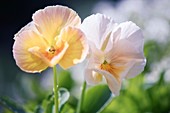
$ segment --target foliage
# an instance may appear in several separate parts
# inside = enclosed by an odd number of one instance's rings
[[[151,84],[145,83],[144,77],[146,76],[142,74],[135,78],[124,82],[127,83],[123,85],[120,96],[114,98],[110,104],[110,105],[106,107],[104,111],[101,112],[104,113],[132,113],[130,112],[137,113],[168,113],[170,110],[170,83],[164,81],[164,72],[163,70],[160,74],[160,78],[158,82]],[[1,113],[13,113],[10,111],[14,111],[17,113],[52,113],[53,109],[53,94],[49,94],[46,98],[42,99],[40,103],[35,101],[39,101],[39,99],[32,100],[28,101],[21,106],[21,104],[16,102],[13,100],[6,97],[1,97],[0,100],[0,104],[3,105],[3,112]],[[110,97],[111,96],[111,92],[110,91],[106,85],[98,85],[90,88],[86,91],[84,101],[85,99],[83,106],[82,113],[96,113],[107,101]],[[61,89],[60,91],[62,92],[60,98],[61,102],[60,103],[62,104],[61,113],[74,113],[76,108],[75,103],[78,104],[76,99],[72,94],[69,98],[69,92],[65,89]],[[35,85],[33,82],[31,83]],[[68,101],[66,100],[69,99]]]
[[[115,98],[112,102],[102,113],[142,113],[168,113],[170,110],[170,83],[165,83],[163,79],[164,74],[162,73],[158,83],[153,84],[150,86],[149,84],[145,84],[143,79],[144,77],[145,76],[141,75],[134,79],[129,81],[127,86],[126,87],[122,92],[120,96]]]

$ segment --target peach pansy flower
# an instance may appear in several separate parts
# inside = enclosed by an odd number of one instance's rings
[[[113,94],[118,95],[121,87],[121,85],[123,78],[130,78],[134,77],[143,71],[144,67],[146,63],[146,60],[143,53],[143,47],[144,41],[142,33],[140,29],[137,25],[132,22],[125,22],[118,24],[113,21],[113,20],[106,16],[101,14],[97,14],[86,17],[81,26],[82,31],[84,32],[89,42],[90,48],[89,61],[87,66],[85,70],[85,78],[88,84],[96,84],[102,81],[103,75],[106,80],[110,89],[111,90]]]
[[[36,72],[40,72],[47,68],[48,67],[53,67],[57,64],[58,64],[63,68],[65,69],[84,60],[88,51],[88,47],[86,42],[84,33],[78,28],[81,24],[81,20],[77,13],[71,9],[67,7],[56,5],[58,6],[49,6],[44,9],[36,11],[33,15],[32,19],[34,20],[28,24],[24,27],[15,35],[14,39],[15,41],[13,47],[13,51],[14,59],[16,60],[16,64],[24,71],[33,73]]]

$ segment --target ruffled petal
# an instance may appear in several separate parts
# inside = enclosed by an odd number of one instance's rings
[[[100,83],[102,80],[102,75],[96,72],[91,69],[86,68],[84,72],[85,73],[84,76],[85,78],[83,79],[85,79],[87,83],[92,85]]]
[[[65,69],[70,67],[76,64],[81,62],[85,59],[88,52],[89,47],[88,46],[85,35],[84,34],[80,29],[72,27],[66,27],[66,28],[62,30],[60,35],[59,36],[63,41],[67,42],[69,46],[66,52],[60,62],[59,61],[60,66],[64,68]]]
[[[98,69],[94,69],[94,71],[99,73],[104,76],[110,89],[115,96],[118,96],[121,88],[121,81],[118,81],[115,77],[115,76],[106,71]]]
[[[93,67],[98,68],[100,65],[101,64],[104,62],[105,58],[104,52],[99,49],[96,48],[95,44],[89,41],[88,43],[90,47],[89,53],[91,54],[88,55],[89,59],[88,57],[89,63],[88,64],[88,68],[95,68]]]
[[[132,78],[139,74],[143,71],[146,64],[146,59],[140,59],[142,60],[137,60],[133,61],[134,63],[129,70],[125,77],[128,78]]]
[[[117,36],[116,34],[116,37],[111,37],[112,39],[113,46],[111,50],[106,54],[106,58],[108,62],[113,64],[114,65],[118,65],[123,66],[123,64],[126,68],[124,71],[123,75],[120,76],[122,77],[131,78],[137,75],[143,71],[146,63],[146,60],[143,53],[143,49],[144,41],[142,33],[139,27],[134,24],[135,23],[130,22],[126,22],[121,24],[120,24],[115,32],[119,32]],[[115,36],[114,34],[113,36]]]
[[[88,40],[94,43],[97,48],[103,50],[104,50],[106,45],[107,45],[108,41],[109,37],[110,39],[110,34],[111,32],[117,24],[114,23],[114,21],[104,15],[100,14],[94,14],[96,15],[92,15],[84,19],[84,20],[81,26],[82,31],[84,32],[87,37]]]
[[[118,48],[117,46],[123,41],[125,42],[125,41],[130,44],[131,44],[131,46],[137,51],[134,51],[132,52],[139,53],[143,54],[143,52],[144,39],[141,29],[134,23],[130,21],[129,22],[125,22],[118,25],[117,30],[118,32],[119,30],[119,35],[116,36],[118,37],[112,37],[113,41],[111,41],[115,44],[113,45]],[[121,52],[122,53],[127,53],[126,51],[128,50],[123,48]],[[122,47],[129,47],[125,45],[125,46]],[[120,46],[122,46],[121,43]],[[116,30],[115,31],[116,33]]]
[[[37,33],[38,35],[38,30],[37,30],[35,25],[33,21],[31,22],[30,22],[25,26],[22,28],[21,29],[21,30],[14,35],[14,41],[18,36],[18,35],[22,33],[24,31],[31,30]]]
[[[103,70],[97,69],[90,69],[86,68],[85,71],[85,79],[87,83],[92,85],[100,83],[102,80],[102,76],[104,76],[110,89],[115,96],[118,96],[121,88],[121,82],[116,79],[115,76],[108,72]]]
[[[45,63],[38,57],[29,52],[29,49],[36,46],[42,49],[48,48],[47,47],[47,45],[43,38],[35,32],[30,30],[26,30],[24,31],[23,31],[16,35],[15,41],[13,47],[13,51],[14,59],[16,60],[16,64],[24,71],[33,73],[38,72],[40,72],[48,67],[49,66]]]
[[[81,21],[81,20],[77,13],[71,9],[67,7],[56,5],[58,6],[49,6],[44,9],[36,11],[34,15],[33,13],[33,20],[36,24],[37,28],[39,31],[46,39],[50,44],[53,44],[54,40],[55,37],[60,34],[61,29],[67,26],[76,26],[80,25]]]

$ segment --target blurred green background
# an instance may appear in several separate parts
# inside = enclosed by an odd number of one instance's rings
[[[19,113],[41,113],[40,111],[43,106],[50,106],[53,82],[52,77],[52,70],[49,69],[40,74],[29,74],[22,71],[16,66],[12,53],[12,47],[14,42],[13,38],[15,33],[16,33],[26,24],[31,21],[32,14],[37,10],[50,5],[65,5],[75,10],[79,14],[82,19],[94,13],[102,13],[113,18],[117,22],[132,21],[142,28],[145,39],[144,53],[147,59],[147,64],[143,73],[132,79],[128,80],[124,80],[120,96],[114,98],[106,108],[101,113],[170,113],[170,12],[170,0],[29,0],[25,1],[19,0],[11,1],[5,0],[1,0],[0,3],[0,53],[0,113],[12,113],[12,109]],[[63,113],[74,113],[77,103],[77,99],[80,95],[80,86],[83,80],[83,74],[82,69],[85,64],[81,64],[67,71],[64,71],[58,67],[59,81],[59,86],[65,88],[72,94],[63,109]],[[86,92],[88,96],[85,97],[85,103],[83,107],[82,113],[96,113],[103,104],[108,100],[111,94],[107,86],[103,85],[97,86],[89,86],[90,88]]]

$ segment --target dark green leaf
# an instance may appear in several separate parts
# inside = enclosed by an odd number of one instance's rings
[[[107,101],[110,97],[111,96],[111,92],[108,87],[107,85],[98,85],[90,88],[86,91],[83,105],[83,113],[96,113]]]
[[[45,99],[44,100],[42,104],[42,108],[43,106],[44,113],[52,113],[53,109],[54,101],[54,97],[53,96],[55,95],[51,94]]]

